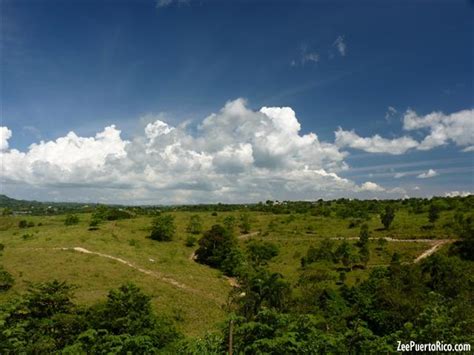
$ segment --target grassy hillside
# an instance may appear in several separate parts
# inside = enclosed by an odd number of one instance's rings
[[[186,227],[192,214],[197,214],[202,218],[204,231],[217,223],[223,223],[226,217],[234,216],[237,222],[234,233],[239,236],[238,220],[243,212],[168,212],[175,217],[177,232],[172,242],[157,242],[148,238],[152,216],[140,216],[130,219],[103,222],[97,231],[87,230],[92,216],[86,213],[78,214],[80,221],[78,225],[64,226],[65,216],[0,216],[0,242],[5,245],[3,264],[16,280],[13,288],[0,296],[2,301],[24,292],[30,282],[39,282],[53,279],[66,280],[77,286],[76,295],[78,303],[91,304],[104,298],[108,290],[117,287],[127,281],[132,281],[152,296],[152,303],[156,310],[175,319],[181,330],[190,335],[201,335],[217,326],[225,317],[225,305],[231,287],[228,280],[218,271],[193,261],[191,257],[196,247],[186,247],[185,243],[187,236]],[[349,227],[350,221],[343,218],[314,216],[308,213],[275,215],[267,212],[250,212],[252,237],[239,238],[239,242],[244,249],[249,239],[259,239],[273,242],[279,247],[280,253],[270,264],[270,269],[282,273],[292,284],[297,282],[302,259],[310,246],[318,246],[322,238],[358,238],[359,227]],[[371,257],[366,270],[355,270],[348,273],[347,282],[353,284],[365,278],[372,266],[388,264],[394,252],[400,253],[402,262],[410,262],[430,246],[425,242],[390,242],[381,249],[377,243],[377,238],[386,237],[405,239],[450,238],[452,233],[442,226],[452,219],[453,212],[447,211],[442,213],[434,228],[427,230],[422,228],[427,222],[427,213],[411,214],[404,210],[399,210],[390,230],[383,230],[378,215],[372,214],[367,222],[373,239],[370,242]],[[106,257],[69,250],[75,246],[127,261],[136,268]],[[34,227],[18,228],[20,219],[33,223]],[[336,272],[338,264],[331,268]]]
[[[64,226],[64,216],[46,217],[28,217],[28,221],[43,225],[19,230],[17,226],[20,217],[2,217],[1,226],[10,225],[11,227],[0,232],[0,242],[5,245],[3,260],[4,267],[12,273],[16,281],[14,286],[9,292],[0,295],[2,301],[26,290],[29,282],[38,282],[54,279],[65,280],[77,286],[76,294],[78,302],[89,304],[105,298],[108,290],[115,288],[127,281],[132,281],[153,297],[153,304],[156,309],[175,318],[187,334],[200,334],[211,328],[224,317],[222,306],[225,304],[230,285],[217,271],[189,260],[189,255],[194,251],[184,245],[185,233],[180,222],[175,240],[167,243],[158,243],[147,238],[150,218],[138,218],[131,220],[108,222],[102,223],[98,231],[89,231],[88,227],[90,216],[85,214],[80,216],[81,222],[76,226]],[[128,260],[138,267],[163,274],[163,279],[145,274],[119,262],[98,256],[57,249],[77,246]],[[168,277],[188,287],[185,289],[178,288],[166,280]]]

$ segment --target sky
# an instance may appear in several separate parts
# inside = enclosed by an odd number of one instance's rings
[[[473,5],[470,1],[446,0],[384,1],[184,0],[83,1],[1,0],[0,5],[0,99],[0,193],[16,198],[46,201],[75,201],[134,204],[235,203],[271,200],[305,200],[341,198],[393,198],[462,195],[474,192]]]

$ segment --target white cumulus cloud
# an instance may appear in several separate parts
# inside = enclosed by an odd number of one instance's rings
[[[128,141],[121,138],[121,132],[114,126],[109,126],[93,137],[79,137],[73,132],[52,141],[43,141],[33,144],[25,151],[8,148],[7,140],[11,134],[7,128],[2,130],[2,149],[0,157],[3,163],[1,174],[2,183],[24,186],[24,191],[35,189],[39,191],[63,191],[62,196],[71,196],[80,191],[76,199],[158,203],[233,202],[256,201],[268,198],[279,199],[303,199],[321,197],[327,198],[377,192],[392,193],[373,182],[366,182],[361,185],[337,175],[348,167],[343,159],[348,155],[335,144],[320,141],[315,133],[300,134],[301,126],[293,109],[286,107],[263,107],[257,111],[249,109],[244,99],[230,101],[218,112],[210,115],[200,122],[193,131],[185,125],[172,126],[162,120],[162,116],[146,125],[143,134]]]
[[[407,110],[403,118],[403,129],[407,131],[421,131],[426,130],[428,132],[420,142],[409,136],[403,136],[392,139],[383,138],[378,133],[370,137],[360,137],[354,130],[348,131],[341,128],[335,132],[336,139],[335,143],[339,148],[348,147],[362,150],[372,153],[385,153],[395,155],[403,154],[412,149],[423,150],[430,150],[436,147],[446,145],[451,142],[463,148],[462,152],[469,152],[474,151],[474,110],[464,110],[447,115],[439,112],[434,112],[425,116],[418,116],[413,110]],[[390,113],[396,112],[394,108],[389,108]]]
[[[360,188],[362,191],[366,191],[377,192],[384,191],[385,189],[377,184],[373,182],[368,181],[368,182],[363,183]]]
[[[423,130],[425,129],[429,131],[428,135],[421,141],[417,149],[422,150],[429,150],[436,147],[448,144],[451,141],[461,147],[466,147],[463,151],[470,151],[474,143],[474,110],[464,110],[447,115],[441,112],[434,112],[424,116],[420,116],[412,110],[408,110],[405,114],[403,120],[403,128],[406,130]]]
[[[8,141],[11,137],[12,133],[7,127],[0,126],[0,151],[8,149],[9,146]]]
[[[386,139],[377,134],[371,137],[361,137],[354,131],[346,131],[341,128],[335,132],[335,142],[338,147],[348,147],[363,150],[372,153],[385,153],[395,155],[403,154],[413,148],[417,147],[418,142],[410,137],[405,136],[393,139]]]
[[[418,175],[417,174],[417,178],[423,178],[421,179],[434,177],[438,175],[439,175],[435,170],[431,169],[429,169],[429,170]]]

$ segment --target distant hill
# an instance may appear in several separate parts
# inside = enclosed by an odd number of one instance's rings
[[[0,194],[0,207],[7,208],[19,208],[35,206],[39,206],[43,204],[43,203],[36,201],[32,201],[20,200],[14,199],[2,194]]]
[[[3,194],[0,194],[0,208],[8,208],[15,212],[27,212],[33,214],[42,214],[46,212],[51,213],[57,213],[64,212],[70,210],[84,209],[88,206],[95,206],[95,204],[90,204],[71,202],[44,202],[25,200],[20,200],[9,197]]]

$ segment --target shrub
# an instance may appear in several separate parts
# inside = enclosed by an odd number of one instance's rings
[[[23,229],[28,227],[28,222],[25,220],[20,220],[18,224],[18,227]]]
[[[196,244],[197,238],[193,236],[188,236],[185,242],[185,246],[188,247],[192,247]]]
[[[268,261],[279,254],[279,250],[276,244],[268,242],[255,240],[251,240],[247,245],[247,251],[250,261],[256,265],[262,265],[267,264]]]
[[[171,241],[175,233],[176,229],[174,222],[174,217],[170,215],[160,215],[153,220],[152,225],[152,231],[150,237],[151,239],[159,241]]]
[[[136,239],[130,239],[129,241],[128,239],[128,244],[131,246],[136,247],[140,244],[139,243]]]
[[[29,240],[33,238],[33,235],[31,234],[24,234],[23,236],[22,234],[22,239],[25,240]]]
[[[245,213],[240,216],[240,223],[239,228],[240,226],[241,233],[246,234],[250,232],[251,226],[250,215],[247,213]]]
[[[95,216],[93,216],[89,225],[89,230],[98,230],[99,228],[100,219]]]
[[[66,226],[75,225],[79,223],[79,219],[76,215],[72,214],[68,214],[65,219],[64,223]]]
[[[200,234],[202,231],[202,220],[200,216],[198,215],[194,215],[192,216],[191,216],[188,224],[186,229],[188,233],[195,234]]]
[[[0,270],[0,292],[4,292],[8,290],[12,287],[14,283],[14,279],[12,275],[5,270],[1,269]]]

